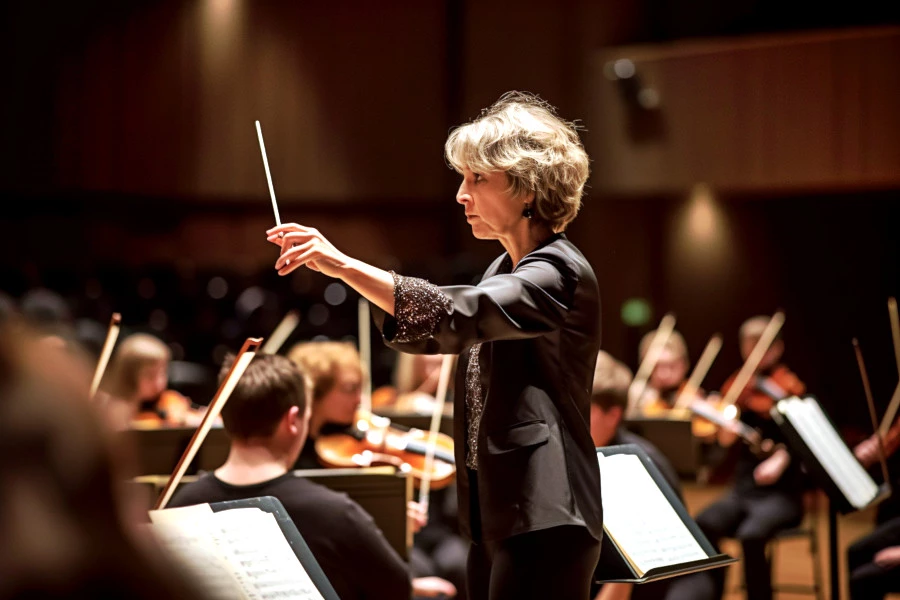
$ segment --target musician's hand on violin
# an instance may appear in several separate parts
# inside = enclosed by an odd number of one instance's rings
[[[854,454],[859,461],[863,466],[867,467],[873,464],[878,460],[879,448],[878,440],[875,434],[861,442],[854,448]]]
[[[417,533],[428,524],[428,516],[427,512],[422,504],[418,502],[410,501],[407,506],[407,516],[413,533]]]
[[[883,549],[876,553],[873,560],[877,566],[887,569],[900,566],[900,546],[892,546]]]
[[[774,453],[768,458],[760,463],[754,470],[753,476],[757,485],[762,486],[767,486],[772,485],[778,481],[790,463],[790,455],[783,447]]]
[[[351,259],[339,251],[315,228],[307,227],[294,223],[286,223],[271,229],[267,230],[267,241],[281,246],[281,253],[275,265],[279,275],[287,275],[303,265],[331,277],[339,277],[342,268],[348,264]]]
[[[412,580],[413,595],[424,597],[437,597],[441,596],[450,597],[455,597],[457,593],[456,587],[448,581],[438,577],[419,577]]]

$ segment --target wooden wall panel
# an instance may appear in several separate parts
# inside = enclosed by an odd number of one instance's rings
[[[839,32],[677,43],[664,46],[618,48],[599,52],[593,63],[594,100],[592,117],[599,134],[590,139],[595,165],[594,187],[607,193],[679,192],[702,180],[720,189],[754,192],[892,186],[900,185],[900,28],[879,28]],[[603,77],[604,65],[619,58],[633,59],[641,86],[658,90],[662,102],[657,110],[644,110],[622,93],[622,82]]]
[[[440,3],[320,4],[284,2],[255,3],[232,0],[201,1],[142,5],[77,41],[59,68],[57,91],[56,183],[58,187],[177,197],[240,199],[267,195],[253,120],[261,120],[276,188],[280,198],[321,200],[369,197],[434,197],[441,193],[448,173],[441,154],[446,131],[444,6]]]

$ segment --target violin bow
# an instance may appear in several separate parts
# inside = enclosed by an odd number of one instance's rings
[[[277,354],[281,347],[294,330],[300,321],[300,313],[294,309],[285,314],[285,315],[262,347],[259,351],[262,354]]]
[[[431,476],[436,445],[446,397],[448,391],[450,377],[457,358],[457,355],[443,355],[435,402],[431,420],[425,458],[424,471],[420,482],[419,495],[419,502],[422,506],[425,513],[427,514],[429,503]]]
[[[898,373],[900,373],[900,320],[898,316],[897,302],[895,298],[891,297],[888,301],[888,306],[892,331],[892,335],[895,357],[898,367]],[[894,392],[878,429],[881,438],[885,438],[896,416],[897,412],[900,407],[900,381]]]
[[[640,407],[642,397],[646,389],[649,378],[658,361],[663,349],[674,329],[676,319],[672,313],[667,313],[661,320],[651,343],[641,363],[629,388],[628,396],[630,405],[628,411],[629,415],[636,413]],[[634,398],[633,403],[630,398]]]
[[[233,363],[226,378],[221,383],[202,420],[177,464],[166,485],[156,502],[153,509],[158,510],[165,508],[206,436],[234,389],[238,381],[255,355],[262,341],[262,338],[247,338]]]
[[[360,407],[365,414],[371,414],[371,404],[372,396],[371,379],[372,375],[371,362],[371,347],[370,326],[369,303],[365,298],[360,298],[358,304],[358,327],[360,360],[364,369]]]
[[[771,318],[756,344],[744,363],[724,397],[722,403],[724,407],[733,406],[754,373],[766,352],[774,341],[785,320],[783,312],[777,311]]]
[[[880,433],[878,427],[878,423],[872,394],[860,346],[856,338],[853,338],[852,342],[856,356],[861,378],[863,383],[865,394],[874,431],[878,442],[879,453],[879,460],[881,464],[882,472],[885,482],[890,482],[885,457],[885,453],[883,437]]]
[[[117,339],[120,332],[121,320],[121,314],[116,312],[112,314],[104,344],[96,366],[95,371],[90,388],[89,397],[93,400],[97,392]]]
[[[722,336],[717,333],[711,337],[697,362],[693,371],[686,384],[677,398],[674,404],[674,408],[683,408],[690,403],[690,398],[695,395],[719,352],[723,343]]]

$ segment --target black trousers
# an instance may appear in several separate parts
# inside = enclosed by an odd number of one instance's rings
[[[772,600],[771,569],[766,556],[766,544],[777,532],[800,525],[803,515],[802,497],[798,494],[758,488],[742,493],[733,490],[696,516],[696,521],[710,542],[717,547],[723,537],[734,537],[742,544],[744,574],[748,600]],[[666,598],[670,600],[715,600],[723,596],[726,570],[719,568],[687,576],[673,580]]]
[[[896,518],[880,525],[870,534],[853,543],[848,550],[848,569],[850,576],[850,592],[851,600],[882,600],[887,593],[900,591],[900,567],[885,569],[875,564],[873,560],[878,551],[888,547],[900,545],[900,518]]]
[[[469,600],[522,600],[526,599],[557,600],[588,600],[592,578],[600,556],[600,542],[593,538],[586,528],[577,526],[562,526],[516,535],[498,542],[489,542],[470,545],[467,583]]]

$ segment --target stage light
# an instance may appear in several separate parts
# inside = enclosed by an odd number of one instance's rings
[[[330,305],[337,306],[343,303],[347,297],[347,292],[345,287],[341,283],[333,282],[327,286],[324,292],[324,300]]]
[[[211,298],[218,300],[224,298],[228,291],[228,285],[224,278],[217,276],[209,280],[207,287],[207,292]]]

